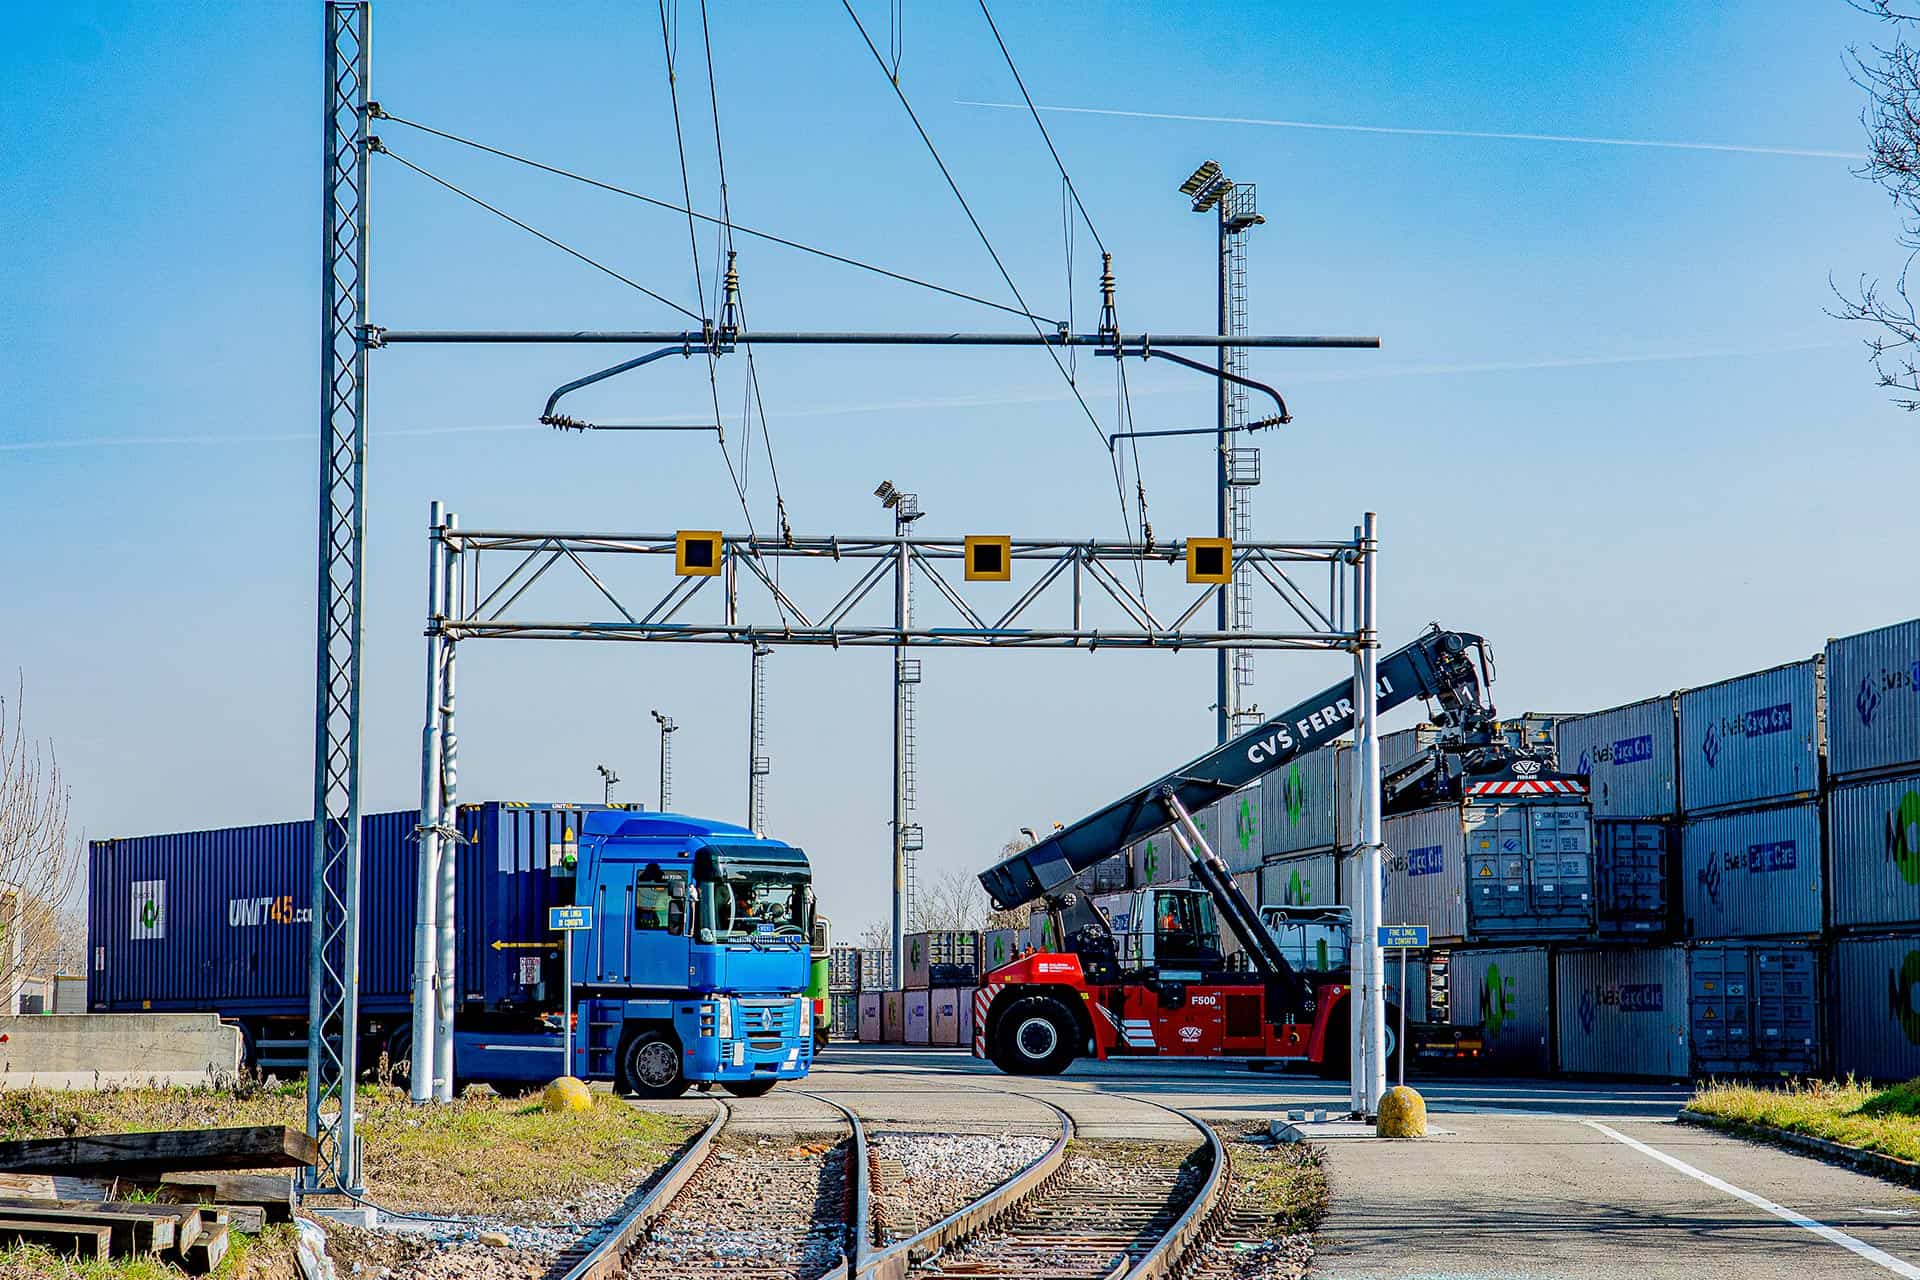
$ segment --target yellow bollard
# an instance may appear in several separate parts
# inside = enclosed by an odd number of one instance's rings
[[[542,1104],[545,1110],[551,1112],[583,1112],[592,1108],[592,1098],[588,1087],[578,1078],[563,1076],[551,1082],[542,1092]]]
[[[1425,1099],[1415,1090],[1403,1085],[1388,1090],[1381,1098],[1376,1127],[1377,1136],[1399,1138],[1425,1137],[1427,1132]]]

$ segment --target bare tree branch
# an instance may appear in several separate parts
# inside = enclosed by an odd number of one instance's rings
[[[0,695],[0,1000],[14,1013],[21,984],[27,977],[49,977],[61,967],[72,971],[76,959],[84,963],[84,944],[75,940],[71,901],[81,863],[67,833],[71,796],[52,746],[26,737],[23,711],[25,678],[20,677],[12,703]]]
[[[1883,188],[1894,204],[1899,222],[1897,242],[1908,251],[1907,262],[1891,284],[1862,275],[1852,295],[1831,284],[1838,303],[1829,313],[1840,320],[1868,325],[1875,333],[1864,341],[1879,385],[1893,393],[1894,404],[1909,411],[1920,410],[1920,320],[1908,292],[1907,277],[1916,252],[1920,252],[1920,49],[1908,38],[1919,16],[1893,7],[1893,0],[1851,0],[1852,6],[1895,27],[1891,45],[1873,45],[1868,53],[1852,47],[1847,58],[1850,78],[1867,96],[1860,120],[1868,136],[1867,160],[1854,174]]]

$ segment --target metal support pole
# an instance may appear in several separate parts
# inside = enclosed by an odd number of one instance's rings
[[[573,943],[574,929],[563,930],[563,993],[561,1029],[564,1054],[563,1075],[577,1076],[575,1069],[575,1035],[572,969]]]
[[[1376,516],[1369,511],[1364,518],[1356,566],[1358,591],[1354,684],[1356,716],[1357,871],[1354,951],[1357,1001],[1352,1023],[1356,1035],[1354,1072],[1356,1113],[1374,1116],[1385,1089],[1383,956],[1376,933],[1382,920],[1382,821],[1378,721],[1376,582],[1377,547]]]
[[[1398,1085],[1404,1089],[1407,1052],[1406,1039],[1406,1011],[1411,999],[1408,989],[1408,948],[1403,946],[1400,950],[1401,966],[1398,1013],[1398,1044],[1400,1048],[1399,1058]]]
[[[907,837],[908,819],[905,780],[906,752],[906,699],[908,695],[904,677],[905,647],[894,648],[893,711],[892,912],[892,944],[895,979],[904,981],[907,902]],[[910,531],[910,524],[896,511],[896,534],[901,540],[896,550],[895,590],[895,623],[903,633],[910,623],[909,548],[904,539]]]
[[[318,1161],[302,1178],[307,1190],[360,1190],[359,1153],[354,1112],[358,1041],[359,894],[360,890],[359,723],[367,334],[367,153],[365,134],[369,98],[370,16],[367,0],[328,0],[325,11],[321,241],[320,380],[320,454],[313,841],[310,908],[307,1127],[318,1143]]]
[[[1222,345],[1216,353],[1220,375],[1216,405],[1216,537],[1231,537],[1231,523],[1228,458],[1229,443],[1230,385],[1225,378],[1232,361],[1231,348]],[[1217,204],[1218,254],[1217,333],[1226,334],[1229,330],[1229,279],[1231,260],[1229,221],[1230,196],[1222,196]],[[1222,647],[1216,654],[1216,741],[1222,745],[1231,739],[1234,714],[1232,670],[1234,650]],[[1230,585],[1219,588],[1216,614],[1217,630],[1224,632],[1230,630],[1232,589]]]
[[[437,1102],[451,1102],[455,1088],[454,1041],[455,998],[458,984],[456,943],[458,840],[444,840],[438,869],[437,952],[437,982],[435,1008],[435,1036],[434,1095]],[[444,826],[457,826],[458,748],[456,725],[456,643],[448,641],[442,647],[441,704],[441,812]],[[450,579],[453,569],[452,552],[443,535],[443,580]],[[445,518],[445,532],[451,534],[458,526],[458,517],[450,512]]]
[[[765,780],[770,770],[770,764],[765,754],[765,661],[772,651],[771,646],[757,643],[751,649],[750,701],[750,719],[748,745],[747,827],[757,834],[763,833],[765,824]]]
[[[417,831],[419,861],[416,888],[410,1070],[411,1101],[424,1104],[433,1098],[434,1034],[438,964],[437,912],[439,871],[443,848],[441,836],[442,764],[442,639],[438,627],[446,615],[446,564],[443,541],[444,507],[439,501],[430,503],[427,608],[427,672],[425,722],[423,731],[420,816]]]

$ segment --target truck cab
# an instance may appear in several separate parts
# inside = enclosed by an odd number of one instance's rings
[[[758,1096],[782,1080],[806,1076],[813,1056],[813,1004],[808,998],[814,906],[810,866],[803,850],[730,824],[675,814],[596,812],[584,819],[575,874],[575,904],[593,907],[595,926],[577,937],[571,961],[575,1000],[569,1056],[575,1075],[615,1081],[623,1091],[654,1098],[678,1096],[692,1083],[718,1083],[738,1096]]]

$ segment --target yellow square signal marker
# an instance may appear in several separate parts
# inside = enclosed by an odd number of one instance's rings
[[[716,576],[721,572],[723,557],[723,535],[717,531],[691,531],[683,530],[676,533],[675,561],[677,574],[681,576]]]
[[[1010,537],[1004,536],[983,535],[965,537],[965,579],[971,581],[1009,581],[1011,576],[1011,554]]]
[[[1186,578],[1189,583],[1226,584],[1231,581],[1233,570],[1232,542],[1230,538],[1204,537],[1188,539],[1186,545]]]

